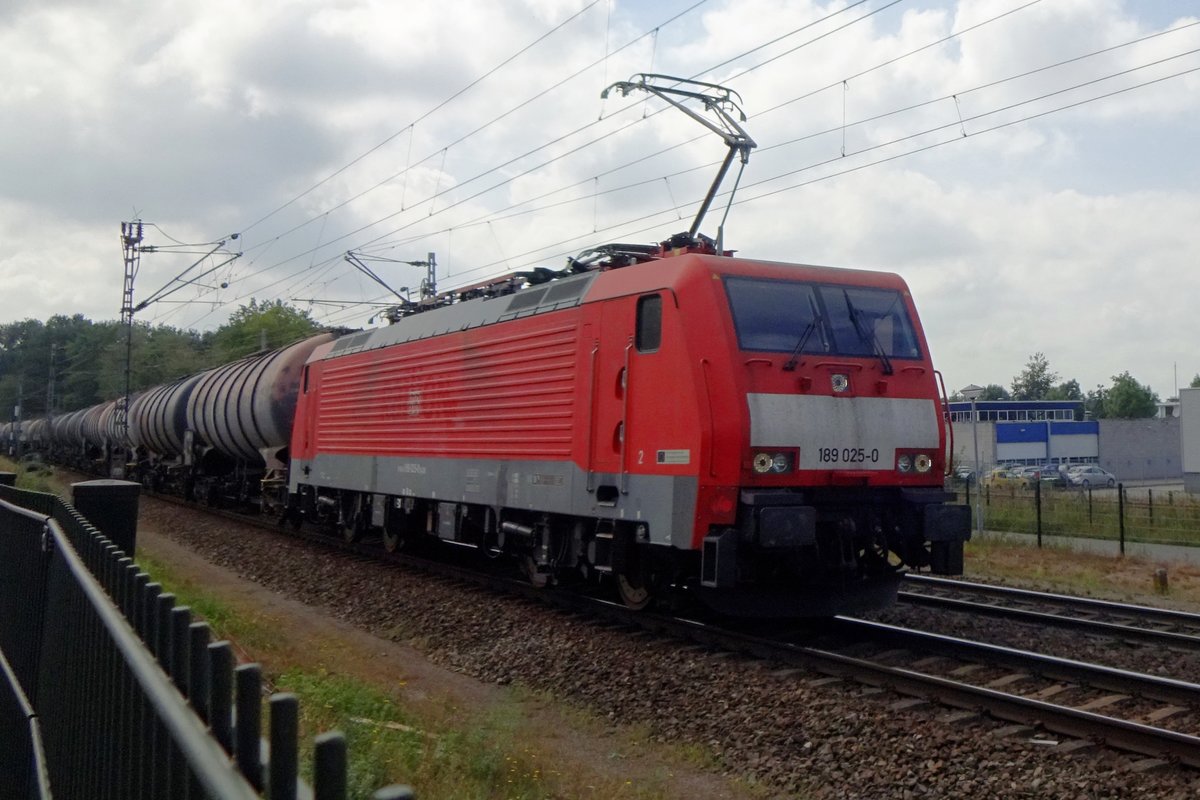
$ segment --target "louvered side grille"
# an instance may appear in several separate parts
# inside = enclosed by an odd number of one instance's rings
[[[427,455],[463,457],[564,459],[570,456],[574,421],[575,363],[578,326],[572,323],[524,330],[502,338],[465,341],[466,334],[441,339],[425,347],[397,347],[332,361],[323,369],[316,428],[317,452],[365,455]]]

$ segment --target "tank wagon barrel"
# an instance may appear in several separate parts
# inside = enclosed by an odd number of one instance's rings
[[[25,430],[25,438],[32,444],[40,447],[47,441],[48,421],[46,417],[39,417],[27,423]]]
[[[202,373],[187,398],[187,425],[208,445],[227,458],[254,463],[269,460],[268,455],[287,446],[290,440],[300,374],[306,359],[316,347],[333,339],[333,334],[325,333],[283,348],[252,356]]]
[[[86,444],[93,447],[102,448],[105,444],[105,436],[103,424],[103,419],[106,413],[111,414],[111,408],[116,401],[110,401],[92,406],[86,409],[80,420],[80,432]]]
[[[185,377],[171,383],[155,387],[143,393],[131,402],[129,415],[131,444],[147,453],[163,458],[175,458],[184,453],[188,402],[192,392],[205,373],[200,373]]]

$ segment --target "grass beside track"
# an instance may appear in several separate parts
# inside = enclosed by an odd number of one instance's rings
[[[338,670],[337,653],[299,653],[285,635],[252,608],[243,608],[215,597],[178,574],[170,565],[139,555],[139,563],[183,604],[190,606],[208,621],[217,636],[234,640],[242,655],[262,664],[265,676],[275,691],[295,692],[300,702],[302,740],[309,740],[319,732],[336,729],[347,735],[351,798],[368,798],[374,790],[392,783],[407,783],[417,788],[421,800],[444,798],[534,798],[589,795],[593,790],[581,793],[554,765],[541,765],[535,753],[520,746],[522,721],[514,703],[481,714],[446,703],[418,711],[399,697],[401,686],[388,686],[358,678]],[[594,796],[641,798],[658,795],[629,791],[630,787],[610,786]],[[305,752],[304,775],[311,780],[311,752]]]
[[[1025,588],[1085,596],[1146,605],[1171,607],[1200,613],[1200,565],[1180,562],[1165,564],[1143,558],[1078,552],[1048,537],[1042,549],[1004,537],[1004,533],[993,533],[981,538],[977,537],[965,544],[965,579],[998,582]],[[1168,583],[1166,592],[1156,590],[1155,573],[1160,567],[1167,570]]]

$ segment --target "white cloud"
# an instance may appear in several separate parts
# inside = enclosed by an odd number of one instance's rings
[[[1188,235],[1200,210],[1194,140],[1200,129],[1200,72],[988,132],[987,128],[1200,65],[1195,54],[1030,104],[1030,99],[1200,47],[1197,8],[1116,0],[1054,0],[994,20],[1022,0],[915,0],[832,32],[874,8],[802,0],[715,0],[650,34],[691,2],[644,4],[604,0],[428,117],[424,114],[581,9],[585,0],[501,0],[493,3],[279,0],[257,3],[122,0],[111,4],[17,3],[0,12],[0,274],[0,320],[80,312],[99,319],[116,317],[121,287],[117,224],[139,212],[179,235],[206,239],[245,229],[228,291],[204,293],[232,305],[155,312],[178,324],[217,325],[241,298],[380,294],[339,259],[347,249],[366,245],[395,258],[416,259],[435,249],[452,286],[611,240],[653,241],[687,227],[725,149],[715,135],[645,95],[600,100],[603,86],[643,70],[725,81],[742,96],[756,142],[740,196],[728,223],[729,244],[746,256],[886,269],[907,277],[924,316],[931,347],[950,384],[1008,382],[1035,349],[1046,352],[1054,369],[1088,387],[1126,369],[1167,395],[1171,362],[1188,374],[1200,370],[1188,298],[1199,247]],[[1064,67],[981,88],[1032,69],[1171,28],[1181,30]],[[138,291],[156,289],[178,265],[146,257]],[[870,68],[981,22],[983,27],[879,69]],[[297,201],[289,201],[387,139],[378,149]],[[703,229],[712,234],[724,209],[718,199]],[[740,54],[793,30],[794,34],[749,55]],[[397,266],[395,285],[412,282]]]

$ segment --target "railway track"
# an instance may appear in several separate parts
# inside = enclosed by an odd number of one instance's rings
[[[901,708],[929,702],[956,710],[946,720],[960,721],[985,715],[1015,725],[1009,730],[1029,736],[1031,741],[1068,753],[1094,743],[1200,769],[1200,685],[979,642],[841,616],[822,624],[787,628],[763,625],[753,632],[700,619],[631,611],[616,601],[548,588],[537,588],[516,576],[382,550],[375,541],[352,543],[306,528],[295,532],[268,521],[226,511],[203,509],[248,524],[293,536],[352,560],[382,559],[466,585],[513,594],[629,629],[794,667],[902,695]],[[1105,635],[1125,635],[1101,628]],[[183,503],[175,498],[161,497],[168,502]]]
[[[821,630],[805,629],[788,633],[750,634],[700,622],[643,616],[630,618],[628,624],[715,647],[738,652],[885,689],[924,702],[934,702],[967,712],[952,718],[956,722],[982,713],[1023,727],[1016,730],[1068,753],[1091,742],[1200,769],[1200,737],[1189,731],[1200,731],[1200,685],[1191,683],[841,616]]]
[[[981,616],[1000,618],[1037,625],[1070,629],[1089,634],[1132,642],[1200,650],[1200,614],[1065,595],[917,575],[907,575],[898,596],[900,602]]]

